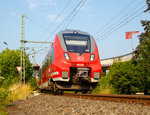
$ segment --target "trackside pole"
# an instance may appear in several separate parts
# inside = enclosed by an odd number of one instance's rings
[[[132,51],[131,49],[132,53],[132,58],[133,56],[133,49],[134,51],[133,44],[133,37],[131,40],[131,45]]]
[[[25,31],[24,23],[24,19],[25,15],[23,13],[21,16],[21,41],[20,39],[21,44],[20,51],[21,51],[20,58],[20,65],[22,68],[20,72],[20,82],[23,83],[21,82],[25,83],[25,43],[52,43],[50,42],[33,41],[25,41],[25,36],[24,32],[25,34],[24,29]]]

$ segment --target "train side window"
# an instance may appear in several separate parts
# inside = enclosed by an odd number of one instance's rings
[[[44,71],[44,65],[42,68],[42,74]]]
[[[48,59],[48,67],[50,63],[50,56]]]
[[[44,65],[44,72],[46,68],[46,62]]]
[[[54,60],[54,46],[52,46],[52,63]]]
[[[48,67],[49,63],[49,57],[46,62],[46,69]]]
[[[41,73],[43,73],[43,66],[41,69]]]
[[[43,73],[45,70],[45,65],[43,65]]]

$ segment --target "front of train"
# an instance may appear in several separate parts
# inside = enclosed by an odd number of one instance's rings
[[[101,71],[101,66],[99,57],[98,50],[96,43],[93,37],[90,35],[88,33],[74,30],[64,30],[66,31],[62,31],[57,34],[54,43],[54,53],[53,72],[55,74],[53,77],[53,81],[55,81],[59,89],[70,90],[81,90],[79,91],[87,90],[91,90],[95,88],[100,79]]]

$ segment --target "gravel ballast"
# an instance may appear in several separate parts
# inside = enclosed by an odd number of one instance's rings
[[[29,100],[20,101],[18,105],[18,115],[20,115],[20,111],[23,115],[64,115],[150,115],[150,106],[143,105],[139,104],[132,104],[124,103],[112,102],[96,100],[84,99],[77,98],[73,98],[61,96],[46,95],[42,94],[42,95],[37,96],[27,99]],[[10,115],[14,113],[11,110],[9,113]],[[15,115],[17,115],[17,112],[13,111],[15,112]]]

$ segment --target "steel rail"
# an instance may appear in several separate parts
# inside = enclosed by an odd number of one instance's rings
[[[64,96],[69,97],[82,98],[87,99],[102,100],[112,101],[119,102],[134,103],[149,105],[150,107],[150,96],[148,95],[124,95],[108,94],[78,94],[64,93],[63,97]]]

